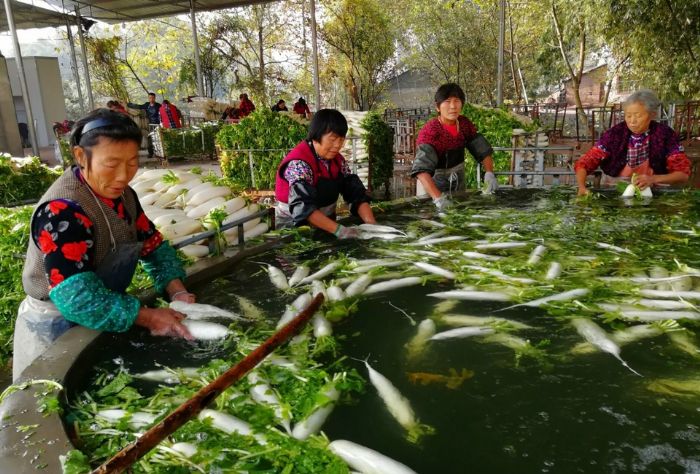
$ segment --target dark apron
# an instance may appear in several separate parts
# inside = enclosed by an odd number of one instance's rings
[[[439,159],[433,176],[433,180],[437,188],[443,193],[450,193],[459,191],[464,188],[465,178],[464,166],[465,156],[465,148],[461,147],[446,151]]]

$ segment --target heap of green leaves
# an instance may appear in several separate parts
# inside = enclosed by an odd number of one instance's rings
[[[362,137],[369,154],[371,174],[371,185],[373,189],[377,189],[384,185],[386,199],[390,199],[390,182],[393,175],[394,160],[393,145],[393,129],[382,119],[381,115],[375,112],[371,112],[362,120],[361,125],[364,130]]]
[[[167,158],[183,157],[185,158],[205,155],[211,157],[215,155],[215,138],[220,128],[219,122],[210,122],[191,128],[181,128],[177,129],[167,128],[160,129],[164,153]]]
[[[49,186],[60,176],[60,172],[55,171],[41,163],[39,159],[35,157],[29,162],[21,166],[13,162],[8,154],[0,154],[0,205],[5,206],[20,203],[23,201],[34,200],[40,198]]]
[[[0,287],[3,291],[0,295],[0,366],[6,365],[12,353],[12,338],[17,310],[20,303],[25,296],[22,284],[22,274],[29,238],[29,222],[34,208],[28,206],[10,209],[0,207]]]
[[[508,112],[497,108],[488,108],[478,107],[468,103],[462,108],[462,114],[468,118],[475,125],[477,129],[489,142],[493,147],[510,147],[512,143],[512,130],[518,128],[524,129],[527,131],[534,131],[535,125],[527,125],[523,123]],[[495,170],[500,171],[510,171],[510,155],[505,152],[495,152],[493,156],[494,162]],[[470,188],[476,187],[475,170],[476,166],[474,160],[466,160],[465,164],[466,182],[466,186]]]
[[[322,435],[313,436],[305,441],[294,439],[276,428],[278,422],[271,407],[253,401],[249,394],[250,382],[245,378],[219,396],[210,408],[235,416],[249,423],[255,432],[263,435],[268,443],[261,445],[253,435],[227,434],[217,429],[207,420],[191,420],[164,442],[165,447],[177,442],[188,442],[197,446],[197,453],[189,459],[158,449],[153,450],[132,467],[134,473],[244,472],[347,473],[348,467],[327,449],[327,439]],[[256,347],[272,333],[267,329],[252,329],[246,332],[237,332],[234,352],[229,360],[214,360],[199,369],[196,376],[189,377],[174,369],[181,382],[176,385],[158,387],[151,396],[144,396],[133,384],[133,378],[125,371],[99,374],[89,390],[72,401],[66,422],[75,427],[75,433],[82,456],[75,450],[67,458],[76,473],[85,472],[114,454],[121,448],[135,439],[137,430],[130,425],[127,417],[114,424],[96,415],[100,410],[118,408],[129,412],[147,412],[162,418]],[[355,370],[345,370],[342,359],[325,364],[313,357],[312,345],[304,342],[280,349],[275,354],[295,363],[293,368],[264,363],[256,369],[276,393],[295,424],[329,401],[323,394],[330,383],[342,394],[338,403],[349,403],[364,390],[364,382]]]
[[[290,118],[285,114],[278,114],[266,109],[257,110],[236,124],[223,126],[217,135],[216,142],[222,152],[220,158],[222,175],[228,178],[235,184],[249,189],[254,187],[251,175],[248,150],[253,150],[253,155],[256,189],[273,189],[277,167],[287,152],[304,139],[307,133],[307,127],[301,123]]]

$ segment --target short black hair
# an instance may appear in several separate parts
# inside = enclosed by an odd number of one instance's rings
[[[436,91],[434,99],[437,106],[446,100],[452,97],[459,98],[463,105],[466,103],[466,99],[465,95],[463,91],[459,85],[455,83],[448,83],[440,86]]]
[[[302,97],[301,97],[298,99],[298,103],[301,105],[305,105],[306,103],[305,99]]]
[[[121,113],[104,108],[100,108],[93,111],[76,122],[71,130],[70,141],[71,150],[77,146],[84,148],[87,159],[88,170],[90,170],[92,157],[91,148],[99,143],[101,138],[105,138],[112,141],[132,141],[136,143],[140,146],[142,139],[142,134],[141,130],[135,122],[129,117]]]
[[[149,92],[148,95],[148,96],[152,96],[154,97],[157,95],[153,92]]]
[[[347,135],[348,127],[347,121],[341,112],[335,109],[320,109],[314,116],[309,126],[307,137],[308,140],[319,142],[321,141],[322,136],[332,132],[341,137],[345,137]]]

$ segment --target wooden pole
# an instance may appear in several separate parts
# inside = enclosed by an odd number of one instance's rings
[[[253,351],[231,368],[198,392],[189,400],[182,404],[158,424],[153,426],[134,442],[124,448],[103,464],[94,470],[91,474],[116,474],[121,473],[187,422],[193,418],[214,400],[226,389],[238,381],[277,348],[299,333],[315,313],[324,301],[323,295],[319,294],[312,301],[307,308]]]

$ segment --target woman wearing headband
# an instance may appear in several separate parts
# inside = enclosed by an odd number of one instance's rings
[[[19,308],[14,335],[13,379],[17,380],[24,369],[62,334],[76,324],[102,331],[123,332],[136,325],[146,328],[154,335],[192,338],[180,321],[185,315],[167,308],[149,308],[142,306],[138,299],[126,293],[139,259],[158,292],[166,293],[171,300],[194,302],[195,296],[188,292],[182,282],[185,274],[174,250],[146,216],[133,189],[128,185],[138,170],[138,152],[142,137],[139,127],[127,116],[107,109],[97,109],[75,123],[70,141],[75,164],[53,183],[40,200],[31,218],[30,237],[22,279],[26,296]]]

